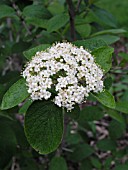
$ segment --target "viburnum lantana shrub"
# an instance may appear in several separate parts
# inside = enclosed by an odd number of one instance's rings
[[[103,72],[101,68],[96,64],[93,56],[88,52],[90,51],[85,50],[82,46],[79,48],[72,44],[67,42],[62,43],[56,43],[51,47],[44,51],[36,52],[36,54],[28,64],[23,72],[23,76],[26,80],[26,84],[28,88],[28,92],[32,100],[40,100],[44,99],[46,100],[50,99],[52,95],[52,91],[54,91],[55,95],[51,100],[58,106],[63,108],[63,107],[67,109],[67,111],[71,111],[74,107],[75,104],[80,104],[86,101],[86,99],[89,95],[90,92],[95,92],[95,93],[103,91]]]
[[[109,108],[115,108],[115,102],[113,96],[105,88],[103,82],[105,73],[107,73],[111,67],[111,59],[113,51],[113,48],[107,46],[99,40],[93,41],[88,40],[86,41],[77,41],[72,43],[68,42],[56,43],[51,46],[48,44],[43,44],[28,50],[24,52],[25,57],[29,60],[22,72],[22,78],[12,85],[9,89],[5,94],[2,101],[1,109],[4,110],[9,109],[25,101],[24,105],[20,109],[25,115],[24,125],[25,133],[28,141],[33,148],[37,151],[42,154],[47,154],[56,150],[60,144],[62,140],[64,129],[64,118],[65,114],[69,115],[72,118],[77,115],[81,115],[80,104],[87,101],[89,96],[98,100],[100,103]]]

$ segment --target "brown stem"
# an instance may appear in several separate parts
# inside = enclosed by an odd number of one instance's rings
[[[67,4],[68,4],[68,8],[70,19],[70,27],[71,37],[72,41],[75,41],[76,39],[75,26],[75,21],[74,23],[75,16],[75,12],[72,0],[66,0]]]

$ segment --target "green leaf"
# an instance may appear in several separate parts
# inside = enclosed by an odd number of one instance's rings
[[[48,24],[47,31],[50,32],[56,31],[62,27],[66,25],[65,24],[69,21],[69,16],[66,14],[61,14],[57,15],[51,18],[48,22]]]
[[[105,42],[109,45],[110,45],[120,40],[120,37],[118,36],[112,35],[106,34],[108,35],[99,35],[93,38],[98,39],[100,39]]]
[[[12,17],[16,14],[15,13],[14,9],[9,6],[5,5],[0,5],[0,19],[7,17]]]
[[[4,169],[4,168],[9,162],[12,158],[12,157],[15,153],[16,151],[17,141],[15,135],[15,134],[11,128],[10,123],[12,122],[8,119],[4,118],[0,116],[0,169]]]
[[[33,101],[30,99],[28,99],[25,103],[19,110],[19,114],[25,114],[32,103]]]
[[[96,35],[109,34],[117,34],[126,33],[126,30],[122,29],[107,29],[109,30],[105,30],[97,32],[91,35],[91,37],[98,36]]]
[[[110,150],[111,151],[116,150],[116,144],[113,140],[107,139],[103,139],[97,142],[97,147],[102,151],[109,151]]]
[[[113,1],[109,0],[105,1],[101,1],[99,0],[98,5],[100,4],[100,6],[111,12],[118,20],[119,25],[123,25],[121,26],[128,28],[127,15],[128,17],[127,2],[128,4],[127,0],[120,1],[120,0]]]
[[[65,140],[68,145],[75,145],[83,141],[82,140],[82,139],[79,133],[71,133],[72,131],[72,125],[70,124],[68,124],[66,128]]]
[[[99,93],[95,94],[97,93],[93,94],[92,94],[97,100],[105,106],[109,108],[113,108],[111,109],[115,108],[115,101],[113,96],[106,90],[102,91],[104,92]]]
[[[104,83],[105,89],[109,90],[112,85],[113,79],[112,81],[112,77],[109,76],[105,78]]]
[[[82,161],[84,159],[88,157],[94,152],[93,148],[89,145],[85,143],[81,144],[79,144],[75,146],[75,148],[74,152],[70,155],[70,159],[74,162]]]
[[[107,45],[106,42],[101,39],[100,39],[90,38],[92,39],[83,40],[79,40],[72,43],[79,47],[82,46],[86,49],[91,50],[89,51],[93,51],[93,50],[103,46],[106,46]]]
[[[118,102],[117,101],[115,110],[120,111],[120,112],[128,114],[128,102],[125,101],[121,102],[122,101]]]
[[[68,169],[65,159],[62,157],[54,157],[51,161],[50,163],[49,170],[60,170],[61,167],[61,170],[68,170]]]
[[[42,38],[40,38],[40,42],[43,44],[48,44],[46,43],[52,44],[56,42],[60,42],[61,40],[61,38],[59,34],[55,32],[56,33],[51,33],[53,34],[46,32],[48,31],[42,31]]]
[[[89,36],[91,32],[91,28],[90,24],[79,24],[81,25],[76,25],[76,29],[78,33],[79,33],[82,38],[85,38]]]
[[[91,23],[89,22],[85,19],[88,19],[81,15],[76,15],[75,18],[75,27],[78,25],[86,24]]]
[[[9,114],[7,111],[4,111],[0,110],[0,117],[9,118],[7,119],[13,120],[12,116],[10,115]]]
[[[4,94],[6,90],[6,87],[4,86],[5,85],[0,83],[0,102],[1,102]]]
[[[0,77],[0,83],[4,85],[4,84],[8,84],[9,83],[10,85],[10,82],[15,82],[13,84],[17,81],[15,79],[19,80],[18,79],[20,78],[20,74],[19,71],[11,71],[9,72],[8,72],[4,75]]]
[[[92,163],[95,168],[100,169],[101,169],[102,165],[100,161],[97,157],[92,157],[91,160]]]
[[[45,170],[43,166],[43,165],[42,163],[40,169],[39,167],[39,163],[33,159],[29,157],[25,157],[21,159],[23,160],[18,162],[20,162],[19,166],[20,164],[20,169],[23,170]],[[32,155],[31,156],[32,158]]]
[[[25,7],[23,11],[23,15],[27,17],[25,18],[27,22],[28,23],[38,27],[45,28],[46,30],[47,26],[48,20],[52,15],[51,14],[46,8],[41,5],[30,5],[26,7]]]
[[[11,108],[17,105],[26,99],[29,95],[26,88],[26,83],[25,79],[21,78],[21,79],[17,81],[17,82],[13,84],[5,94],[2,101],[1,108],[3,110]]]
[[[114,49],[110,47],[102,47],[100,48],[95,50],[91,53],[94,55],[96,63],[98,63],[102,69],[102,71],[103,69],[105,73],[109,71],[112,65],[112,54],[114,51]]]
[[[124,124],[125,123],[124,119],[122,115],[116,111],[111,109],[108,109],[106,112],[109,116],[121,123]]]
[[[51,16],[50,12],[44,7],[41,5],[28,5],[30,6],[26,6],[23,11],[23,15],[27,17],[34,18],[32,17],[39,19],[37,18],[44,19],[49,19]]]
[[[79,119],[78,120],[78,121],[80,125],[85,125],[87,121],[92,121],[101,119],[104,115],[102,110],[96,106],[85,106],[87,107],[83,107],[85,108],[81,110]]]
[[[128,165],[118,165],[113,169],[116,170],[128,170]]]
[[[30,145],[29,144],[25,135],[23,125],[21,124],[22,123],[16,120],[13,122],[12,121],[11,127],[16,136],[17,142],[17,143],[20,147],[21,149],[25,149],[29,148]]]
[[[36,101],[30,106],[25,116],[25,131],[28,141],[33,148],[38,151],[42,154],[47,154],[55,150],[59,145],[62,139],[63,131],[63,116],[62,109],[56,106],[53,102],[49,101]]]
[[[50,44],[43,44],[38,46],[37,46],[28,50],[23,52],[24,56],[29,60],[33,59],[31,58],[33,57],[35,57],[33,56],[37,53],[35,52],[42,51],[43,51],[50,47]]]
[[[118,55],[124,59],[126,61],[128,61],[128,54],[124,52],[120,52]]]
[[[111,136],[112,140],[120,138],[122,135],[123,137],[123,135],[125,132],[125,125],[118,122],[114,120],[110,122],[112,123],[109,124],[109,129],[108,127],[110,138]]]
[[[5,54],[2,54],[2,48],[0,48],[1,53],[0,56],[0,69],[3,69],[4,65],[6,61],[6,57]]]
[[[62,13],[62,11],[63,13],[65,9],[63,4],[59,4],[57,1],[53,1],[53,2],[49,4],[48,9],[52,14],[53,15],[57,15]],[[64,3],[62,2],[66,0],[61,0],[61,3]]]
[[[111,166],[111,162],[113,161],[113,156],[109,156],[109,157],[105,159],[104,164],[104,166],[105,170],[109,170]]]
[[[122,102],[127,101],[128,101],[128,91],[127,89],[124,93],[123,91],[123,94],[121,98],[121,101],[124,101]]]
[[[82,161],[80,165],[80,170],[92,170],[93,169],[91,161],[88,159],[86,159]]]
[[[25,50],[26,50],[30,47],[31,43],[25,42],[21,40],[22,41],[18,41],[20,42],[14,44],[12,47],[12,53],[21,53]]]
[[[96,17],[97,21],[99,21],[100,24],[101,22],[101,24],[109,26],[115,28],[117,27],[117,23],[115,19],[112,14],[111,14],[105,10],[100,8],[96,6],[93,6],[92,12],[95,17]]]
[[[26,18],[27,23],[35,26],[47,29],[47,25],[48,21],[47,19],[43,19],[32,17],[33,18],[27,17],[29,18]]]
[[[77,120],[79,118],[80,114],[80,109],[79,105],[75,105],[74,107],[75,108],[70,111],[72,112],[67,112],[65,111],[67,115],[71,117],[72,119]]]

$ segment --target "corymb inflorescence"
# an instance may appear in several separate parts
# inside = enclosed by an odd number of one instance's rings
[[[95,92],[95,93],[103,91],[103,82],[102,80],[103,76],[103,72],[100,67],[96,64],[93,56],[86,50],[82,46],[79,48],[68,42],[64,42],[62,43],[57,43],[52,46],[45,51],[37,52],[36,54],[28,64],[23,72],[23,76],[26,80],[28,89],[28,93],[30,93],[31,99],[34,100],[51,99],[54,103],[60,107],[65,107],[69,111],[73,109],[75,104],[80,104],[86,100],[90,92]]]

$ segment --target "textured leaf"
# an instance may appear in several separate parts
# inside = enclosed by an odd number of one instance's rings
[[[82,46],[86,49],[89,49],[90,51],[94,51],[93,50],[103,46],[106,46],[107,45],[106,42],[101,39],[100,39],[90,38],[92,39],[83,40],[79,40],[72,43],[79,47]]]
[[[5,5],[0,5],[0,19],[6,17],[11,17],[15,15],[15,13],[14,9],[9,6]]]
[[[102,47],[100,48],[95,50],[91,53],[94,55],[96,63],[98,63],[102,69],[103,69],[105,73],[109,71],[112,65],[112,54],[114,51],[114,49],[110,47]]]
[[[36,101],[30,106],[25,116],[25,131],[28,141],[33,148],[38,151],[42,154],[47,154],[55,150],[59,145],[62,139],[63,131],[63,116],[62,109],[56,106],[53,102],[49,101]]]
[[[5,94],[2,101],[1,108],[3,110],[11,108],[17,105],[26,99],[29,95],[26,88],[26,84],[25,79],[21,78],[21,79],[17,81],[17,82],[13,84]]]
[[[49,170],[60,170],[60,166],[61,168],[61,170],[68,170],[68,169],[65,159],[62,157],[55,157],[51,160]]]
[[[48,22],[48,24],[47,31],[50,32],[56,31],[65,25],[69,20],[69,16],[66,14],[61,14],[57,15],[51,18]]]
[[[24,56],[29,60],[33,59],[31,58],[37,53],[35,52],[42,51],[43,51],[50,47],[50,44],[44,44],[37,46],[28,50],[23,52]]]
[[[116,104],[116,108],[114,108],[118,111],[128,114],[128,102],[124,101],[122,102],[117,102]]]
[[[102,91],[104,92],[99,93],[95,94],[97,93],[93,94],[93,95],[97,100],[105,106],[111,108],[115,108],[115,101],[113,96],[106,90]]]

